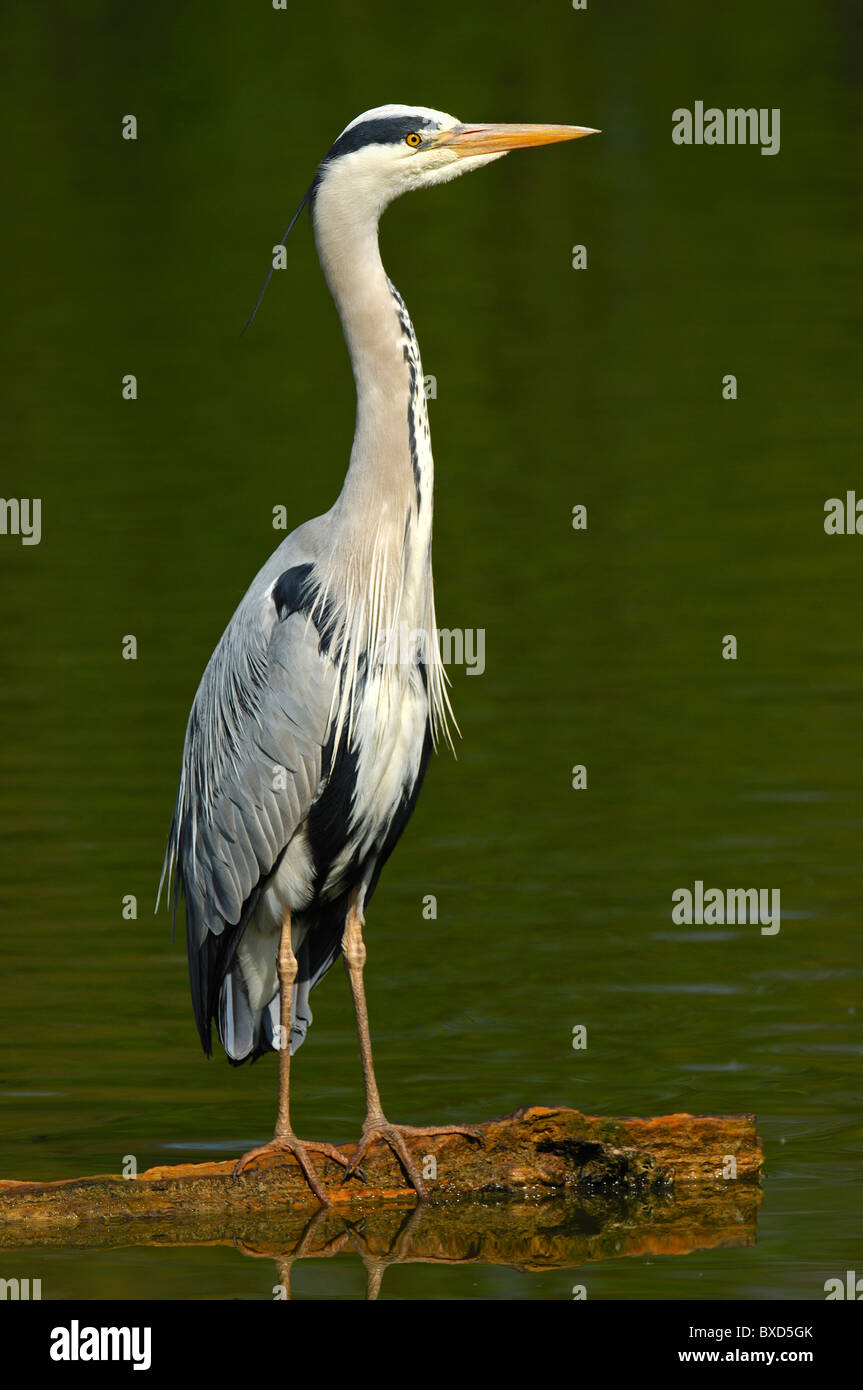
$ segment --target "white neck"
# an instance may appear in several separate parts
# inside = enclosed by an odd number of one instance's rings
[[[431,563],[433,465],[419,349],[407,310],[383,269],[378,244],[378,209],[358,218],[356,190],[341,186],[337,175],[324,178],[314,202],[313,221],[319,258],[339,314],[350,357],[357,393],[356,429],[346,479],[331,514],[333,546],[320,572],[324,592],[342,609],[350,661],[365,647],[373,649],[381,629],[397,629],[400,623],[434,633],[435,621]],[[446,699],[435,641],[429,676],[433,728],[446,727]]]
[[[350,529],[360,520],[365,525],[391,520],[402,538],[410,509],[417,511],[417,472],[423,469],[422,504],[431,510],[433,475],[419,351],[407,311],[388,279],[379,254],[377,213],[358,218],[354,198],[349,202],[335,176],[323,181],[314,206],[314,227],[319,258],[338,311],[350,357],[357,393],[356,428],[347,476],[335,510],[339,523]]]

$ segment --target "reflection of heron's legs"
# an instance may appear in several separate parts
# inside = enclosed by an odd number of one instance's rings
[[[286,908],[282,927],[278,960],[278,974],[280,990],[279,1083],[279,1096],[276,1129],[273,1139],[266,1144],[250,1150],[237,1163],[234,1172],[237,1177],[260,1156],[277,1152],[289,1152],[294,1154],[311,1189],[322,1205],[330,1206],[330,1200],[308,1155],[308,1151],[320,1152],[347,1169],[349,1161],[331,1144],[315,1141],[299,1141],[291,1128],[289,1102],[290,1082],[290,1042],[293,990],[298,968],[292,945],[290,911]]]
[[[345,1173],[345,1179],[353,1174],[370,1146],[378,1138],[382,1138],[395,1153],[408,1179],[423,1202],[428,1200],[427,1192],[404,1138],[459,1133],[482,1141],[482,1134],[475,1127],[459,1125],[417,1127],[391,1124],[384,1115],[375,1078],[363,976],[366,952],[362,934],[362,921],[355,892],[351,897],[342,942],[342,947],[355,1009],[366,1096],[366,1116],[360,1140]]]
[[[290,1253],[277,1253],[272,1250],[258,1250],[235,1236],[234,1241],[235,1247],[248,1257],[273,1259],[276,1263],[278,1272],[278,1283],[284,1287],[286,1300],[290,1300],[291,1296],[290,1276],[293,1264],[298,1260],[309,1257],[313,1240],[320,1226],[328,1220],[331,1214],[327,1210],[319,1208],[312,1215],[305,1225],[299,1240]],[[343,1228],[336,1235],[314,1252],[315,1256],[321,1258],[336,1254],[348,1242],[349,1232]]]
[[[346,1221],[347,1233],[364,1264],[367,1276],[366,1301],[374,1301],[378,1299],[385,1270],[391,1265],[405,1261],[409,1257],[411,1240],[422,1217],[422,1207],[418,1204],[407,1212],[385,1256],[376,1256],[370,1251],[362,1233],[362,1227]]]

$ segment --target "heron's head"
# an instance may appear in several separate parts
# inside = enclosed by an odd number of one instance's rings
[[[387,205],[406,191],[441,183],[489,163],[514,149],[574,139],[597,132],[585,127],[556,125],[518,125],[462,124],[452,115],[424,107],[386,105],[364,112],[345,128],[323,159],[310,192],[315,202],[327,203],[333,195],[342,206],[350,203],[356,216],[378,217]]]
[[[598,132],[586,127],[558,125],[521,125],[463,124],[447,113],[424,107],[391,104],[374,108],[353,119],[328,150],[283,237],[283,244],[304,207],[310,207],[324,270],[337,247],[360,229],[374,236],[379,217],[389,203],[407,191],[444,182],[489,163],[518,148],[556,143]],[[273,272],[272,267],[245,327],[251,324]],[[326,253],[322,245],[322,237],[327,243]]]

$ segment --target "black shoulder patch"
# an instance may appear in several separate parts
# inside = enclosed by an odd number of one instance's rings
[[[272,598],[280,620],[283,620],[292,613],[309,611],[309,581],[313,567],[311,563],[295,566],[283,572],[273,587]]]
[[[281,574],[273,587],[271,595],[279,620],[284,622],[291,614],[299,613],[312,620],[318,635],[320,651],[329,655],[338,629],[338,623],[331,603],[323,600],[319,584],[313,577],[313,564],[307,563],[294,566]]]

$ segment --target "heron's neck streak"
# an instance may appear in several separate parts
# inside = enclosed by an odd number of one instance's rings
[[[338,189],[324,183],[314,208],[315,237],[322,267],[339,313],[355,379],[357,398],[356,429],[347,476],[335,510],[345,525],[361,517],[366,525],[390,521],[401,545],[409,511],[432,510],[432,467],[419,351],[407,311],[389,281],[379,255],[377,215],[357,216],[356,207],[341,206]]]
[[[354,668],[361,653],[375,651],[382,632],[399,633],[404,626],[427,633],[425,678],[432,735],[444,734],[451,742],[446,677],[438,654],[431,559],[433,467],[419,350],[407,310],[385,273],[378,248],[378,212],[357,216],[355,185],[352,198],[343,194],[336,175],[325,178],[314,201],[313,218],[319,258],[340,317],[352,365],[357,395],[356,429],[346,479],[330,515],[332,546],[317,567],[322,590],[336,603],[343,619],[345,661]],[[414,680],[411,662],[383,666],[395,708],[399,704],[394,692]],[[351,685],[345,683],[338,728],[350,720]]]

